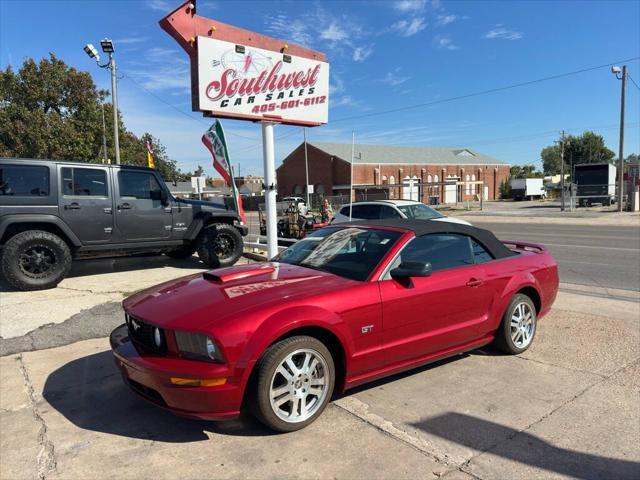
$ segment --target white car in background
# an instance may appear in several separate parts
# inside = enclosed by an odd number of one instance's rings
[[[434,209],[424,204],[417,201],[405,200],[377,200],[375,201],[359,201],[352,204],[351,220],[367,220],[397,218],[402,218],[441,221],[468,225],[472,225],[464,220],[452,217],[448,217],[440,213]],[[346,204],[341,207],[336,214],[331,222],[332,224],[348,222],[350,205]]]

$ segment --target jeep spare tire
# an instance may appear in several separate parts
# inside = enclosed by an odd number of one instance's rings
[[[218,223],[210,225],[203,229],[198,239],[197,248],[197,252],[201,261],[211,268],[227,267],[235,264],[243,252],[243,240],[241,234],[234,226],[229,224]]]
[[[46,231],[33,230],[19,233],[7,241],[3,249],[0,261],[0,269],[7,282],[19,290],[39,290],[55,287],[69,272],[72,259],[70,250],[66,242],[56,235]]]

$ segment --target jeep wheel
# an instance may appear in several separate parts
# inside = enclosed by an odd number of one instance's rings
[[[20,290],[37,290],[55,287],[69,272],[72,260],[70,250],[66,242],[56,235],[49,232],[35,230],[20,233],[11,238],[4,246],[0,263],[2,274],[11,285]]]
[[[197,251],[201,261],[211,268],[227,267],[235,264],[242,254],[243,250],[243,240],[241,234],[233,225],[218,223],[206,227],[201,233],[198,240]]]
[[[189,245],[184,245],[174,250],[169,251],[164,253],[169,257],[175,259],[185,259],[191,257],[195,253],[196,247],[192,244],[187,244]]]

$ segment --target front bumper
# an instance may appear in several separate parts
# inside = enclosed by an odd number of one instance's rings
[[[126,384],[138,395],[158,406],[169,410],[178,415],[209,420],[222,420],[239,416],[242,399],[242,392],[239,384],[233,382],[232,373],[226,365],[195,361],[178,358],[141,355],[128,336],[127,326],[123,324],[111,333],[110,340],[114,360],[120,371]],[[171,383],[170,377],[205,379],[218,378],[226,378],[227,382],[223,385],[208,387],[198,387],[178,386]]]

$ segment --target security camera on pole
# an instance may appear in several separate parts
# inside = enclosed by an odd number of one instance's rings
[[[110,39],[106,38],[100,41],[103,52],[109,54],[109,62],[102,64],[99,63],[99,55],[97,49],[91,44],[86,44],[84,50],[90,58],[94,58],[98,66],[102,68],[107,68],[111,70],[111,84],[113,112],[114,138],[115,160],[116,164],[120,164],[119,138],[118,113],[117,92],[116,69],[116,63],[113,55],[115,51],[113,43]]]
[[[303,47],[196,15],[196,0],[192,0],[181,5],[159,22],[161,27],[175,39],[188,54],[191,62],[192,109],[210,117],[252,121],[261,123],[264,165],[267,244],[267,254],[270,259],[277,254],[276,183],[274,127],[278,124],[309,127],[322,125],[328,121],[329,83],[329,67],[325,54]]]

